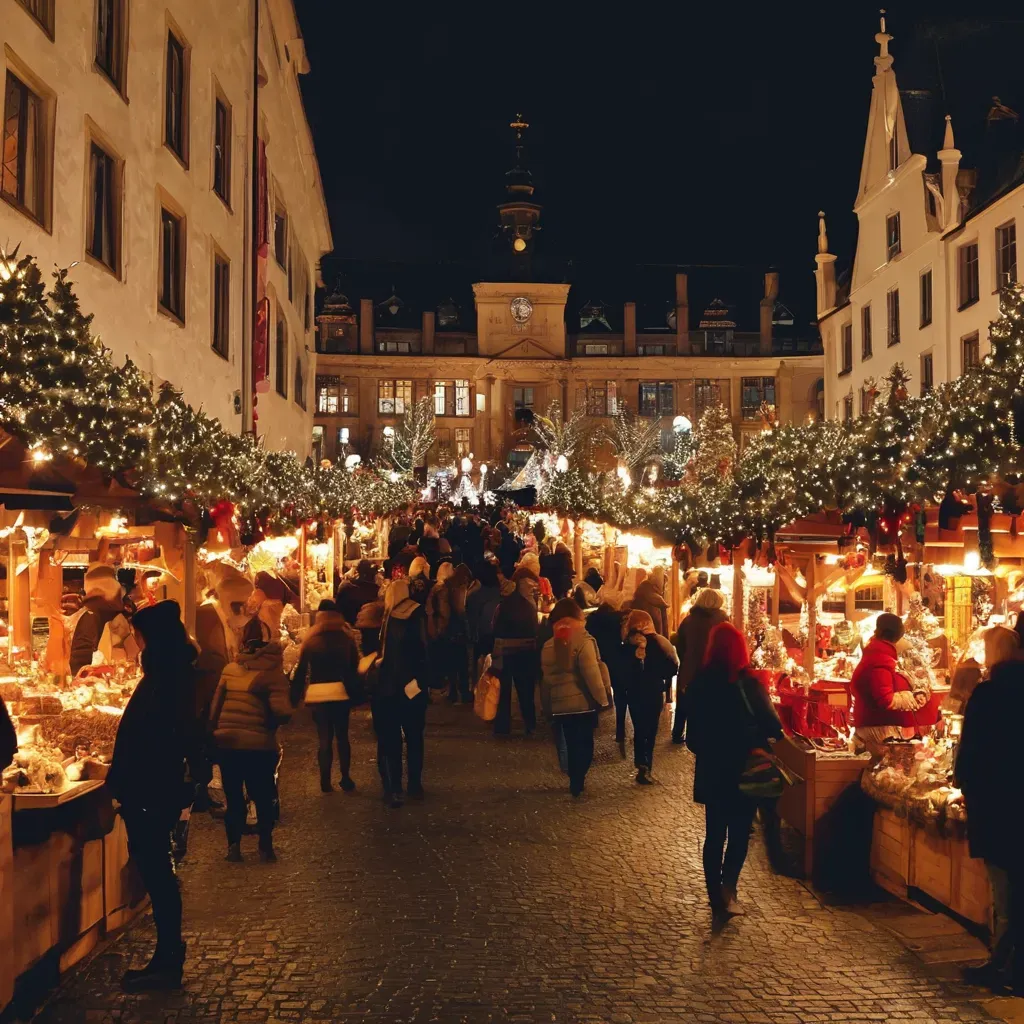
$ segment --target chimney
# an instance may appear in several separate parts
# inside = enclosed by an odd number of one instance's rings
[[[435,349],[435,313],[431,310],[425,310],[422,314],[422,341],[421,352],[424,354],[433,354]]]
[[[374,308],[372,299],[366,298],[360,298],[359,325],[359,354],[373,354],[374,346]]]
[[[688,280],[685,272],[677,272],[675,278],[675,302],[677,322],[676,329],[676,353],[682,355],[690,355],[688,328]]]
[[[772,355],[773,327],[773,313],[778,294],[779,277],[777,272],[770,271],[765,274],[764,283],[764,295],[760,303],[760,324],[759,355]]]
[[[835,264],[836,256],[828,252],[828,241],[826,232],[824,211],[819,211],[818,251],[815,258],[817,267],[814,273],[817,287],[817,315],[819,319],[835,306],[836,298]]]
[[[941,225],[944,232],[956,227],[960,220],[960,197],[957,182],[961,152],[955,148],[950,114],[945,117],[945,127],[943,147],[937,154],[941,165],[941,182],[942,196]]]
[[[635,302],[626,302],[624,305],[624,316],[623,320],[624,326],[623,332],[624,338],[624,355],[629,356],[633,356],[637,355],[636,321],[636,306]]]

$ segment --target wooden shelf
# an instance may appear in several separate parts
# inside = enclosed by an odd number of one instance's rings
[[[105,783],[101,778],[70,783],[68,788],[58,793],[13,793],[15,812],[26,810],[52,808],[71,801],[97,789]]]

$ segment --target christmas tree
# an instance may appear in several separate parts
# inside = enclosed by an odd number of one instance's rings
[[[397,428],[391,428],[391,433],[385,434],[384,455],[387,463],[403,476],[412,476],[415,469],[425,464],[426,458],[435,441],[435,415],[432,399],[427,395],[417,401],[406,412]]]
[[[611,436],[614,451],[619,461],[634,477],[638,475],[637,471],[661,452],[661,427],[659,418],[645,419],[633,414],[621,405],[614,420]]]
[[[533,423],[533,431],[539,446],[548,454],[551,465],[555,466],[561,456],[570,465],[579,460],[585,461],[590,448],[585,415],[581,410],[574,411],[569,418],[565,419],[559,401],[552,401],[545,414],[534,414]]]
[[[688,470],[688,477],[698,486],[719,485],[729,476],[736,458],[737,447],[728,410],[721,403],[709,407],[702,415],[696,431],[696,450]]]

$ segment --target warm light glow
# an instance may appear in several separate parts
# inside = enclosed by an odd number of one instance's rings
[[[479,468],[480,473],[482,477],[485,477],[488,471],[488,468],[486,464],[482,463]]]
[[[294,553],[299,545],[299,539],[293,535],[264,538],[255,546],[251,554],[256,555],[266,554],[278,561]]]
[[[362,462],[360,454],[350,454],[345,459],[344,465],[347,470],[351,471]]]
[[[557,457],[555,464],[555,470],[559,473],[564,473],[568,471],[569,467],[569,462],[567,456],[563,454]]]
[[[516,252],[524,252],[527,246],[526,240],[520,237],[516,237],[513,242],[513,247]]]
[[[673,428],[674,432],[679,433],[690,431],[692,430],[692,424],[688,417],[684,415],[676,415],[673,420]]]
[[[108,524],[97,528],[95,532],[95,537],[112,537],[123,536],[128,533],[128,521],[126,517],[121,515],[112,515]]]
[[[39,464],[53,460],[53,455],[47,449],[40,447],[32,449],[31,456],[33,463]]]
[[[394,427],[388,425],[383,428],[383,433],[386,438],[390,438],[394,437],[395,433]]]
[[[460,464],[461,471],[466,474],[471,473],[473,466],[471,458],[467,457],[462,457]]]
[[[969,573],[973,572],[979,569],[981,565],[980,554],[976,551],[967,551],[964,556],[964,568]]]

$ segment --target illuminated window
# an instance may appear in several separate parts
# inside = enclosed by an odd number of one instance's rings
[[[339,427],[337,433],[337,442],[339,447],[347,446],[350,442],[350,427]]]
[[[776,405],[776,390],[774,377],[742,377],[741,384],[742,414],[745,420],[759,419],[762,404],[766,403],[772,406]]]
[[[674,396],[674,384],[670,382],[658,381],[660,382],[645,382],[639,384],[639,411],[641,416],[649,417],[673,415],[675,411]]]
[[[470,381],[466,380],[456,380],[452,381],[434,381],[434,411],[436,416],[470,416],[472,412]]]
[[[316,375],[316,388],[317,398],[316,409],[317,413],[331,415],[337,414],[340,410],[340,378],[336,376]]]
[[[587,414],[591,416],[615,416],[618,410],[617,399],[617,383],[612,380],[586,385],[586,402]]]
[[[383,380],[378,382],[378,413],[384,415],[404,415],[412,405],[412,394],[413,386],[411,380]]]
[[[471,432],[471,428],[455,428],[454,434],[455,436],[456,457],[460,459],[469,456],[472,450]]]

